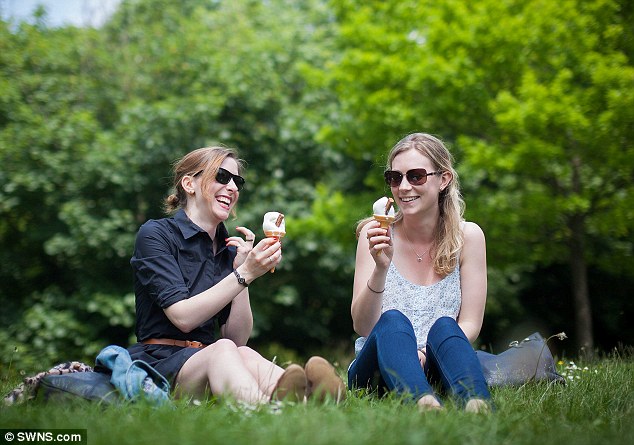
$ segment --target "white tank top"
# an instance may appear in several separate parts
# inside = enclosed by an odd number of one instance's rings
[[[448,275],[438,282],[429,286],[418,285],[410,282],[403,277],[392,263],[388,269],[383,297],[381,313],[391,309],[396,309],[403,313],[412,323],[416,336],[418,349],[424,349],[429,331],[434,322],[440,317],[447,316],[457,319],[461,305],[461,293],[459,265]],[[365,342],[365,337],[359,337],[355,343],[355,353],[358,354]]]

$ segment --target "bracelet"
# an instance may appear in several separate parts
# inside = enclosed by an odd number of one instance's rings
[[[372,293],[379,294],[383,293],[385,289],[384,289],[380,291],[376,291],[370,287],[369,283],[369,279],[366,283],[366,284],[368,288]]]

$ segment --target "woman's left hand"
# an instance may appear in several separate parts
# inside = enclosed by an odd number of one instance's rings
[[[426,360],[426,353],[423,351],[419,349],[417,352],[418,352],[418,358],[422,368],[424,369],[425,364]]]
[[[227,238],[226,241],[227,246],[233,246],[237,248],[237,253],[233,265],[234,269],[238,267],[244,263],[248,254],[253,248],[255,239],[255,235],[252,231],[245,227],[236,227],[237,231],[244,235],[245,238],[243,239],[237,236]]]

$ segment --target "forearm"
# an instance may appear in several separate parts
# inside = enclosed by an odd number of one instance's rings
[[[462,256],[460,269],[461,281],[462,301],[458,323],[461,328],[471,343],[475,342],[480,332],[483,322],[486,303],[487,287],[486,252],[486,247],[484,235],[481,229],[473,223],[465,223],[465,242],[462,251]]]
[[[244,286],[239,283],[234,275],[230,274],[215,285],[208,289],[196,295],[178,302],[165,309],[165,313],[171,322],[180,330],[186,333],[191,331],[216,315],[227,305],[241,292],[245,290]]]
[[[469,341],[469,342],[473,344],[477,338],[481,329],[482,322],[479,323],[475,321],[471,320],[458,320],[458,324]]]
[[[231,312],[226,323],[221,331],[223,337],[233,340],[238,346],[242,346],[246,344],[252,332],[253,324],[253,319],[248,290],[245,290],[232,301]]]
[[[375,269],[366,281],[359,277],[359,282],[355,282],[353,299],[351,307],[351,314],[353,321],[353,328],[360,336],[367,336],[371,331],[380,317],[381,313],[383,293],[385,285],[386,272]]]

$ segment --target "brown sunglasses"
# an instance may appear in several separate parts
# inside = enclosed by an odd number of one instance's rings
[[[441,175],[443,171],[428,172],[423,168],[409,170],[404,174],[398,171],[392,170],[388,170],[384,172],[385,182],[391,187],[399,187],[404,176],[406,177],[409,184],[417,186],[427,183],[427,176],[437,175]]]

